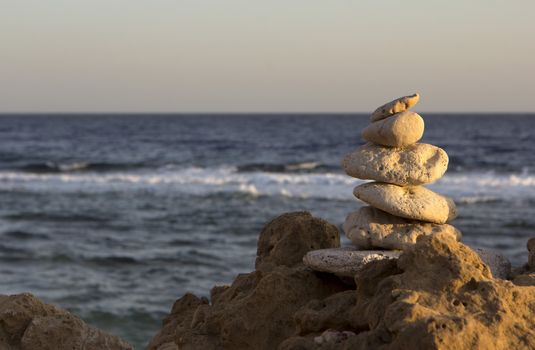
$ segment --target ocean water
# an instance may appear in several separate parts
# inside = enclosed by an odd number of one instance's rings
[[[307,210],[340,226],[347,213],[363,205],[352,197],[352,187],[363,182],[344,175],[339,166],[341,157],[362,143],[359,131],[368,123],[366,115],[2,115],[0,119],[0,294],[27,292],[75,312],[89,323],[118,335],[142,349],[160,327],[161,321],[176,299],[188,291],[207,296],[212,285],[231,282],[235,275],[253,270],[257,237],[264,224],[278,214],[289,211]],[[425,115],[426,131],[423,141],[443,147],[451,157],[447,175],[429,188],[452,197],[458,204],[460,216],[454,223],[463,233],[463,240],[471,245],[496,249],[506,255],[517,266],[527,261],[526,239],[535,235],[535,115],[435,115]]]

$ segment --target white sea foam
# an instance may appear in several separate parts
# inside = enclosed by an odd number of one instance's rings
[[[194,167],[179,169],[165,167],[148,172],[80,173],[38,174],[19,172],[0,172],[0,191],[41,191],[45,192],[68,191],[86,191],[91,192],[125,190],[173,191],[186,194],[203,195],[214,193],[244,193],[254,196],[280,196],[302,198],[315,198],[339,200],[354,200],[351,189],[364,181],[352,178],[340,173],[292,173],[254,172],[239,172],[233,167],[202,168]],[[469,204],[515,198],[535,198],[535,176],[527,174],[498,174],[490,173],[450,173],[436,183],[427,186],[431,189],[452,197],[460,203]]]

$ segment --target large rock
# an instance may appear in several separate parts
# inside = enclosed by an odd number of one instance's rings
[[[417,104],[419,100],[419,94],[413,94],[413,95],[401,97],[383,105],[377,108],[372,114],[370,120],[372,122],[380,120],[392,115],[398,113],[405,111]]]
[[[130,345],[121,339],[89,326],[76,316],[54,306],[46,304],[30,294],[21,294],[9,296],[0,295],[0,349],[5,350],[71,350],[75,349],[88,350],[120,350],[133,349]]]
[[[414,185],[419,185],[431,183],[441,178],[447,169],[448,165],[448,157],[445,151],[438,147],[427,144],[415,144],[402,148],[390,148],[384,147],[370,143],[367,143],[344,157],[342,162],[342,166],[346,173],[350,176],[362,179],[369,179],[381,182],[396,184],[403,186]]]
[[[324,339],[319,343],[315,341],[319,333],[300,333],[284,341],[278,349],[287,350],[310,349],[314,350],[357,349],[369,350],[376,349],[535,349],[535,331],[533,324],[535,317],[535,288],[514,286],[511,282],[492,278],[490,271],[473,250],[458,242],[449,235],[437,234],[422,237],[397,260],[384,260],[370,263],[362,269],[356,277],[357,291],[356,304],[350,311],[351,324],[343,328],[336,328],[338,332],[348,331],[356,334],[347,333],[334,339]]]
[[[343,228],[346,235],[355,245],[362,249],[380,248],[404,250],[416,243],[417,238],[421,236],[439,233],[449,234],[457,240],[461,238],[461,233],[453,226],[446,224],[436,224],[413,220],[408,219],[392,215],[373,207],[365,206],[358,210],[349,214],[344,223]]]
[[[303,263],[314,270],[318,271],[331,273],[341,277],[354,277],[364,266],[373,261],[388,259],[397,259],[401,253],[400,251],[382,250],[359,250],[355,247],[345,247],[341,248],[336,248],[316,250],[308,252],[303,258]]]
[[[251,273],[239,275],[230,286],[214,287],[211,294],[211,302],[188,294],[176,302],[170,315],[165,319],[162,331],[154,337],[149,346],[148,350],[163,350],[175,346],[182,350],[257,349],[261,350],[276,349],[279,343],[293,334],[297,324],[292,315],[313,300],[321,300],[333,294],[346,290],[348,287],[335,276],[317,273],[304,266],[301,261],[306,252],[317,247],[336,247],[340,245],[337,229],[326,221],[313,217],[308,213],[299,212],[282,215],[271,222],[262,231],[258,246],[257,270]]]
[[[372,182],[355,187],[353,194],[358,198],[374,207],[396,216],[439,224],[443,224],[453,219],[457,216],[457,211],[454,203],[450,198],[443,196],[423,187],[418,186],[414,187],[403,187],[384,183]]]
[[[351,329],[351,317],[350,313],[351,309],[356,303],[356,293],[354,289],[349,290],[334,294],[322,300],[313,300],[305,305],[293,315],[296,325],[296,332],[300,334],[304,333],[319,332],[325,329]]]
[[[148,347],[149,350],[161,350],[174,344],[181,350],[189,350],[204,349],[208,350],[231,349],[235,350],[256,349],[276,349],[277,345],[294,332],[295,324],[292,315],[312,300],[319,300],[348,288],[337,277],[320,276],[302,265],[299,267],[291,267],[281,266],[274,268],[269,272],[256,271],[248,274],[239,275],[231,286],[218,291],[216,297],[212,299],[210,304],[203,303],[201,299],[187,295],[175,303],[182,306],[173,308],[173,312],[165,319],[162,331],[154,337]]]
[[[340,246],[340,238],[338,229],[333,225],[322,219],[313,217],[309,212],[296,212],[281,215],[265,226],[260,235],[257,246],[257,255],[255,267],[259,269],[277,265],[292,266],[302,263],[302,259],[306,252],[313,250]]]
[[[369,263],[360,270],[356,277],[357,290],[352,290],[328,274],[314,272],[300,264],[290,267],[282,265],[238,276],[231,286],[213,288],[211,303],[203,299],[188,295],[178,301],[165,322],[165,327],[149,346],[149,350],[236,349],[323,350],[348,349],[531,349],[535,348],[535,331],[533,327],[535,316],[535,287],[516,286],[507,280],[494,279],[488,267],[474,251],[457,241],[450,235],[438,233],[421,237],[396,260],[386,259]],[[528,277],[521,277],[520,283],[528,282]]]
[[[356,320],[365,321],[371,330],[352,339],[353,344],[360,344],[363,340],[387,343],[390,349],[528,349],[535,347],[535,331],[532,324],[535,319],[535,288],[525,289],[513,286],[509,281],[492,279],[490,272],[473,250],[448,236],[439,234],[424,237],[397,260],[397,268],[403,270],[401,275],[391,266],[367,266],[357,279],[358,293],[356,307],[353,314]],[[385,275],[391,268],[391,275],[378,281],[376,276],[382,267]],[[375,348],[370,343],[366,348]]]
[[[404,147],[415,143],[422,138],[424,131],[424,121],[422,117],[416,113],[409,111],[403,111],[405,112],[398,113],[386,118],[372,123],[362,131],[362,137],[366,140],[373,143],[386,146],[397,147]]]

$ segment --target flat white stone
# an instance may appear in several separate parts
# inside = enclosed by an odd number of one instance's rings
[[[352,277],[362,269],[367,264],[373,261],[388,259],[397,259],[400,255],[402,251],[374,250],[359,250],[355,247],[344,247],[340,248],[333,248],[310,251],[303,258],[304,264],[314,270],[318,271],[331,273],[343,277]]]
[[[413,95],[401,97],[385,104],[377,108],[372,114],[370,120],[372,122],[383,119],[391,115],[407,110],[418,103],[419,99],[419,94],[413,94]]]
[[[373,182],[363,184],[355,187],[353,192],[356,197],[374,207],[396,216],[417,220],[439,224],[443,224],[453,219],[457,216],[457,211],[454,202],[450,198],[441,195],[421,186],[414,186],[404,187],[385,183]]]
[[[500,253],[490,249],[478,248],[472,248],[480,257],[483,262],[489,267],[494,278],[507,279],[511,272],[511,264],[507,257]]]
[[[393,147],[404,147],[416,143],[422,138],[424,131],[424,119],[419,115],[411,111],[405,111],[393,115],[381,120],[372,123],[362,131],[362,136],[365,140],[381,145]]]
[[[385,147],[371,143],[368,143],[359,147],[355,150],[345,156],[342,162],[342,167],[348,175],[356,178],[372,180],[405,186],[413,186],[432,183],[441,178],[447,169],[449,160],[446,152],[440,148],[432,145],[420,143],[413,144],[403,148],[397,148]]]

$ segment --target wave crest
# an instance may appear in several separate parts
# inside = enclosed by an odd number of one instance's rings
[[[243,172],[238,168],[229,166],[209,168],[194,167],[179,169],[167,167],[149,171],[97,173],[83,172],[51,173],[37,174],[33,173],[0,171],[0,190],[9,191],[41,191],[45,192],[66,191],[78,191],[97,192],[133,190],[167,191],[193,195],[207,195],[219,193],[239,193],[254,196],[280,196],[300,198],[315,198],[354,201],[351,188],[365,182],[337,172],[314,172],[294,173],[255,171]],[[535,176],[527,174],[463,173],[451,173],[428,187],[433,190],[452,197],[461,204],[469,204],[485,202],[492,202],[514,198],[535,198]]]

